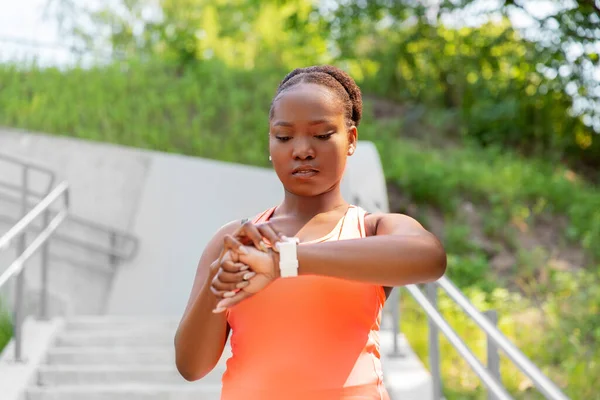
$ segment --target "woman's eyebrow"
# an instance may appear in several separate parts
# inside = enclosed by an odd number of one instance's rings
[[[295,124],[285,121],[277,121],[272,125],[274,126],[278,126],[291,127]]]
[[[330,124],[334,123],[331,120],[327,119],[316,119],[318,120],[313,120],[308,122],[308,125],[315,125],[324,124],[328,123]],[[292,123],[287,121],[283,121],[279,120],[281,121],[277,121],[272,125],[275,126],[293,127],[295,125]]]

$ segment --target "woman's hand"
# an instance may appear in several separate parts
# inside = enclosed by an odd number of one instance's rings
[[[211,291],[220,299],[231,298],[242,289],[248,294],[253,294],[265,287],[273,280],[272,275],[261,269],[261,277],[253,278],[251,286],[249,280],[258,272],[254,269],[240,261],[239,257],[250,254],[249,252],[257,249],[273,258],[273,251],[268,248],[275,249],[275,243],[281,240],[282,235],[268,222],[260,224],[255,224],[247,222],[232,234],[224,236],[224,244],[222,252],[218,260],[213,263],[210,269],[216,270],[211,286]],[[234,303],[236,304],[243,298],[236,297]],[[215,309],[216,313],[224,310]],[[255,246],[244,246],[244,244],[250,244]],[[265,238],[270,244],[265,243]]]
[[[282,234],[276,230],[272,223],[266,222],[259,224],[255,224],[250,221],[247,221],[238,228],[233,234],[224,236],[224,243],[223,254],[227,251],[231,250],[236,251],[240,246],[245,245],[253,244],[255,248],[267,253],[269,247],[265,241],[265,238],[274,249],[274,247],[276,242],[280,241]]]
[[[279,258],[277,253],[271,250],[264,252],[258,250],[252,246],[239,246],[235,252],[228,251],[223,258],[220,268],[212,282],[211,289],[216,296],[222,298],[213,312],[217,313],[223,311],[228,308],[253,295],[266,287],[274,280],[279,277],[278,260]]]

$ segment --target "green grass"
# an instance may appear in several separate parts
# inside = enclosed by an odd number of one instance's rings
[[[283,73],[271,71],[232,71],[217,61],[202,63],[180,76],[170,67],[162,64],[121,66],[117,65],[101,69],[62,71],[55,69],[40,70],[34,67],[25,69],[14,66],[0,65],[0,125],[15,127],[131,146],[252,164],[267,165],[267,149],[268,113],[271,97]]]
[[[12,324],[11,319],[9,313],[3,306],[0,301],[0,353],[11,339],[13,330],[12,329]]]
[[[452,214],[463,199],[467,199],[473,202],[486,205],[492,209],[486,217],[486,229],[492,235],[503,235],[509,221],[519,221],[530,224],[540,215],[566,215],[569,220],[569,227],[562,234],[565,239],[580,243],[591,255],[600,261],[600,247],[594,245],[600,240],[600,190],[579,178],[563,166],[536,159],[525,159],[505,150],[466,145],[460,148],[440,149],[424,149],[418,142],[388,138],[381,140],[374,138],[382,158],[387,179],[394,182],[416,202],[434,205],[445,212]]]
[[[366,101],[365,116],[360,128],[360,139],[373,140],[379,149],[387,180],[395,184],[416,203],[434,206],[443,212],[446,219],[445,245],[449,254],[449,274],[480,308],[496,308],[501,316],[500,326],[545,372],[562,385],[569,384],[567,391],[572,398],[592,399],[600,388],[596,381],[588,382],[585,377],[600,375],[600,309],[600,280],[598,276],[600,247],[593,245],[600,240],[600,191],[563,167],[540,159],[524,159],[509,151],[467,144],[447,149],[428,148],[421,142],[402,138],[402,119],[376,121]],[[0,65],[0,125],[15,127],[55,134],[262,166],[268,166],[267,137],[269,104],[275,89],[285,71],[274,70],[236,71],[214,60],[202,62],[179,75],[169,66],[162,63],[117,65],[97,69],[64,71]],[[550,272],[549,281],[543,286],[532,280],[530,264],[535,264],[534,255],[522,254],[514,277],[528,278],[533,282],[537,302],[507,292],[491,273],[486,254],[469,240],[469,228],[456,212],[457,206],[467,199],[486,211],[483,219],[486,234],[495,241],[510,241],[514,223],[531,224],[539,216],[565,215],[570,221],[562,236],[565,241],[578,242],[589,253],[591,262],[582,273]],[[480,399],[484,393],[478,381],[447,343],[442,342],[445,395],[451,399]],[[404,310],[402,328],[420,357],[426,362],[426,318],[409,299],[403,302]],[[442,300],[442,308],[451,323],[479,355],[483,356],[484,340],[463,316]],[[524,378],[504,361],[502,366],[505,382],[517,398],[539,398],[525,390]],[[0,317],[0,344],[9,337],[10,325],[8,319]],[[522,317],[541,314],[543,318],[534,319]]]

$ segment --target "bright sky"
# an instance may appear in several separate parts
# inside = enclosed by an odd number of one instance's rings
[[[23,0],[17,1],[3,0],[0,5],[0,61],[12,60],[37,56],[46,63],[52,63],[63,64],[69,60],[69,51],[54,48],[46,49],[18,43],[10,43],[14,40],[31,41],[47,43],[55,43],[60,42],[57,24],[53,21],[43,19],[44,7],[48,0]]]

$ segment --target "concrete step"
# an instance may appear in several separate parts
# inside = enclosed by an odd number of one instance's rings
[[[26,392],[24,400],[219,400],[221,386],[213,384],[195,385],[197,384],[183,385],[113,385],[81,386],[66,386],[45,388],[41,387],[30,388]]]
[[[141,384],[151,385],[155,384],[170,385],[176,384],[187,385],[191,384],[182,377],[174,366],[166,366],[162,365],[154,366],[139,365],[131,366],[106,365],[102,366],[41,366],[38,371],[38,386],[54,386],[67,385],[71,386],[86,385],[108,385]],[[219,364],[206,376],[193,384],[209,385],[213,384],[220,385],[222,376],[225,369],[223,364]]]
[[[136,364],[149,365],[156,365],[165,364],[174,365],[175,359],[175,355],[173,347],[162,347],[113,347],[109,348],[103,347],[87,347],[83,348],[75,347],[56,347],[48,350],[46,360],[46,364],[51,365],[128,365]]]
[[[146,324],[141,323],[138,325],[104,325],[93,328],[89,328],[82,325],[64,329],[63,332],[76,334],[77,333],[87,334],[108,333],[120,333],[123,335],[139,335],[143,336],[152,335],[171,336],[172,339],[176,332],[176,326],[162,325],[146,323]]]
[[[173,346],[137,347],[129,347],[124,346],[120,347],[56,347],[49,349],[46,357],[45,364],[50,365],[109,365],[175,365],[175,351]],[[226,344],[221,358],[220,363],[225,363],[228,358],[232,355],[230,346]]]
[[[70,318],[65,323],[65,329],[69,331],[92,330],[108,330],[112,329],[116,330],[140,327],[151,329],[167,330],[175,332],[179,323],[179,319],[163,317],[155,317],[103,316],[83,316]]]
[[[134,329],[130,330],[115,330],[83,332],[74,332],[66,331],[58,335],[54,343],[55,347],[92,347],[107,346],[114,347],[118,346],[141,347],[166,346],[173,346],[174,338],[174,332],[166,331],[147,331]]]

